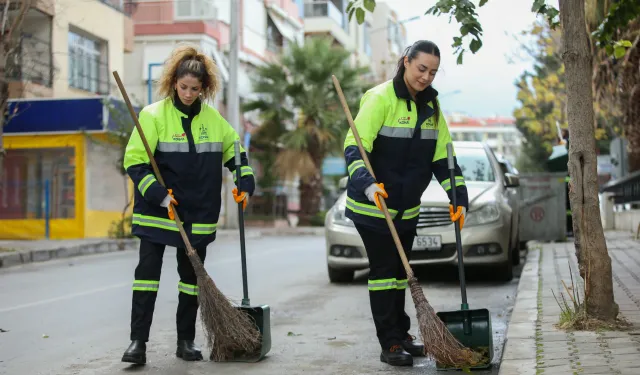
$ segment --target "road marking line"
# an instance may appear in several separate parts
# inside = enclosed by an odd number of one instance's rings
[[[132,285],[130,281],[126,283],[121,283],[94,289],[53,298],[38,301],[20,305],[4,308],[0,308],[0,313],[8,312],[30,307],[32,307],[74,298],[109,290]],[[217,261],[214,260],[209,266],[212,267],[229,263],[238,262],[242,259],[239,257],[232,258],[228,258]],[[296,249],[279,248],[281,249],[256,254],[253,258],[265,256],[288,251]]]
[[[132,285],[128,282],[126,283],[121,283],[86,291],[53,298],[42,300],[35,302],[0,309],[0,313],[12,311],[24,308],[37,306],[50,303],[82,296],[91,294],[112,289],[114,289]]]

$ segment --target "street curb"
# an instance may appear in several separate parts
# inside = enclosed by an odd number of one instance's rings
[[[0,253],[0,269],[26,264],[38,262],[44,262],[52,260],[86,255],[138,249],[140,240],[136,238],[131,239],[120,239],[108,240],[87,244],[67,246],[62,246],[53,248],[26,250],[17,250],[12,252]],[[261,229],[247,228],[245,232],[245,238],[257,238],[271,236],[316,236],[324,234],[324,227],[299,227],[297,228],[267,228]],[[218,230],[216,238],[228,238],[239,237],[239,230],[229,229]]]
[[[139,239],[129,239],[107,240],[93,243],[52,248],[28,250],[17,250],[13,252],[4,253],[0,253],[0,268],[6,268],[19,265],[40,262],[44,262],[52,260],[94,254],[122,251],[139,247]]]
[[[527,242],[528,254],[518,285],[514,307],[507,328],[502,360],[500,366],[499,375],[536,375],[536,325],[538,318],[539,267],[540,248],[539,242]]]

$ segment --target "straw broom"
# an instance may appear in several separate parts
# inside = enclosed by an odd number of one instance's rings
[[[211,351],[211,359],[218,361],[230,360],[237,352],[251,353],[259,352],[261,343],[259,330],[251,317],[245,312],[233,306],[228,298],[218,289],[206,270],[196,251],[192,247],[177,212],[170,202],[175,215],[174,219],[184,242],[186,246],[186,252],[195,272],[199,289],[198,300],[201,309],[200,313],[205,332],[207,344]],[[113,74],[144,145],[157,179],[162,186],[166,187],[134,110],[124,87],[117,72],[114,70]]]
[[[446,366],[458,367],[473,366],[480,361],[481,355],[463,346],[450,332],[429,304],[418,281],[409,265],[401,242],[383,197],[379,197],[380,204],[400,256],[407,275],[408,282],[416,310],[420,333],[424,343],[425,355]],[[352,118],[352,116],[337,78],[333,74],[332,79],[362,157],[367,169],[375,180],[375,176]]]

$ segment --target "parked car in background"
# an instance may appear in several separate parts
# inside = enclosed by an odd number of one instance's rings
[[[512,187],[508,187],[506,193],[509,204],[513,211],[512,217],[514,230],[516,238],[514,244],[517,244],[518,249],[513,251],[515,251],[519,254],[514,254],[513,261],[514,259],[514,265],[519,265],[520,261],[519,250],[526,247],[524,243],[520,242],[520,238],[519,234],[520,230],[520,215],[522,196],[519,186],[514,186]],[[519,171],[514,167],[510,161],[500,154],[496,154],[496,157],[500,165],[503,175],[511,174],[519,177]]]
[[[513,278],[513,266],[519,256],[519,245],[517,241],[517,220],[514,221],[514,211],[509,202],[510,189],[519,187],[519,177],[511,173],[503,173],[499,162],[492,150],[486,144],[479,142],[453,142],[458,163],[461,168],[469,195],[470,206],[461,235],[465,265],[492,268],[491,273],[497,272],[503,280],[508,281]],[[413,244],[411,266],[443,264],[450,265],[457,265],[457,255],[454,226],[449,217],[449,200],[446,193],[434,177],[422,196],[417,235]],[[352,221],[345,217],[346,192],[344,190],[325,218],[326,258],[330,282],[348,282],[353,280],[355,271],[369,268],[367,254]],[[347,181],[347,176],[340,181],[340,187],[344,189]]]

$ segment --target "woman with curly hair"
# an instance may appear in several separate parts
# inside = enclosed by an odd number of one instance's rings
[[[196,276],[186,253],[185,246],[174,220],[174,213],[169,203],[173,204],[193,247],[204,263],[207,245],[214,241],[221,205],[222,165],[232,172],[236,171],[234,143],[240,137],[218,111],[206,103],[207,99],[213,99],[219,88],[216,64],[211,58],[193,47],[184,45],[176,48],[166,62],[159,84],[159,92],[163,99],[144,107],[138,116],[140,124],[167,188],[158,183],[140,135],[134,128],[126,148],[123,165],[135,186],[132,233],[140,238],[139,259],[133,282],[130,343],[121,361],[139,364],[146,364],[146,350],[159,284],[165,246],[177,247],[177,269],[180,279],[178,286],[178,303],[176,317],[177,339],[176,356],[188,361],[202,360],[201,350],[194,344],[196,316],[198,307],[198,289]],[[246,208],[247,194],[251,196],[255,188],[254,177],[245,152],[241,146],[241,177],[233,191],[234,199]]]

